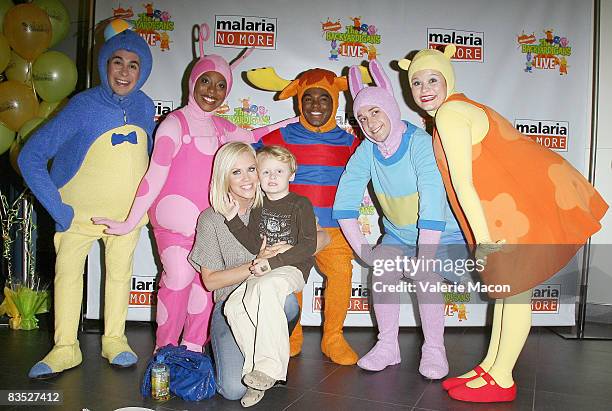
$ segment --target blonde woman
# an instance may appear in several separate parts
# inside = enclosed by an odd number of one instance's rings
[[[202,280],[207,289],[214,292],[215,307],[211,319],[211,341],[216,368],[218,392],[227,399],[233,400],[244,398],[247,393],[252,399],[259,401],[263,394],[245,386],[241,383],[244,358],[233,336],[223,312],[226,300],[239,285],[251,275],[250,269],[254,258],[270,258],[291,248],[291,245],[281,244],[261,249],[257,256],[251,253],[238,242],[228,229],[223,214],[228,206],[226,199],[229,193],[238,205],[237,215],[244,224],[248,224],[251,208],[261,206],[263,197],[259,185],[254,148],[245,143],[233,142],[221,147],[214,159],[210,191],[211,207],[203,211],[198,219],[194,246],[188,258],[196,270],[201,273]],[[284,307],[286,317],[290,321],[299,315],[299,309],[295,295],[288,295]],[[330,241],[324,231],[317,231],[317,250],[321,249]]]

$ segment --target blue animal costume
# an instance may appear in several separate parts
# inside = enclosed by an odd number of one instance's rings
[[[60,113],[42,127],[28,140],[18,159],[19,166],[27,185],[56,222],[55,247],[57,255],[54,285],[55,325],[54,346],[50,353],[30,370],[30,378],[47,378],[80,364],[82,360],[77,334],[83,290],[83,273],[85,259],[93,242],[100,239],[104,242],[106,271],[105,285],[104,332],[102,339],[102,356],[112,364],[122,367],[134,365],[138,358],[128,345],[124,332],[129,298],[134,252],[140,233],[140,229],[123,236],[106,235],[102,232],[106,227],[92,224],[91,218],[95,216],[107,216],[120,221],[127,217],[139,183],[147,169],[154,125],[154,105],[151,99],[140,90],[151,72],[152,58],[148,44],[134,32],[126,30],[109,39],[101,48],[98,63],[101,85],[75,95]],[[107,76],[108,61],[116,50],[124,50],[137,54],[140,61],[140,73],[134,88],[123,97],[114,93]],[[147,223],[146,215],[139,223],[140,228]],[[53,162],[49,172],[46,165],[52,158]]]

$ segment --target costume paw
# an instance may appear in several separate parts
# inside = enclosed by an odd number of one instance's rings
[[[435,380],[443,378],[448,374],[449,370],[448,364],[444,347],[430,347],[423,344],[422,351],[422,355],[419,368],[419,372],[426,378]]]
[[[117,366],[123,368],[129,367],[134,365],[138,362],[138,358],[133,352],[125,351],[127,352],[122,352],[113,358],[110,362],[111,365]]]
[[[102,336],[102,357],[108,359],[110,364],[119,367],[128,367],[133,365],[137,362],[138,358],[137,356],[127,343],[127,339],[125,336],[119,337],[112,337]]]
[[[321,344],[321,349],[324,355],[330,358],[335,363],[342,365],[352,365],[356,364],[359,358],[355,351],[350,346],[344,338],[342,334],[338,334],[328,337],[324,335]]]
[[[301,353],[303,342],[303,336],[300,324],[298,324],[291,335],[289,339],[290,347],[290,357],[293,357]],[[299,326],[299,331],[297,330]]]
[[[41,361],[35,364],[30,370],[27,377],[34,379],[45,379],[52,378],[60,374],[58,372],[54,372],[48,365]]]
[[[42,379],[52,378],[58,375],[63,371],[78,366],[82,361],[82,356],[78,342],[72,345],[54,346],[53,348],[44,358],[33,366],[29,372],[28,376],[31,378]]]
[[[388,366],[399,364],[401,361],[401,357],[398,343],[390,345],[388,344],[384,344],[379,341],[370,351],[357,362],[357,365],[361,368],[368,371],[380,371],[384,369]]]

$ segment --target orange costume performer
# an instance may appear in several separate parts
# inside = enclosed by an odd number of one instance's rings
[[[477,103],[454,91],[455,78],[450,59],[455,50],[455,45],[448,45],[443,53],[437,50],[421,50],[412,61],[400,60],[400,67],[408,72],[411,90],[417,104],[435,118],[434,150],[452,208],[469,243],[476,246],[476,255],[486,258],[486,266],[480,277],[487,286],[510,285],[510,290],[491,289],[489,296],[496,298],[490,346],[486,358],[471,371],[459,377],[447,379],[443,384],[451,398],[471,402],[494,402],[513,401],[516,396],[516,386],[512,378],[512,371],[529,333],[531,325],[531,288],[551,277],[565,266],[587,239],[601,228],[600,222],[609,206],[583,176],[558,154],[543,147],[520,133],[504,118],[487,106]]]

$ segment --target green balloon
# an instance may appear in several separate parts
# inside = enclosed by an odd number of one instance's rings
[[[69,57],[62,53],[57,51],[49,51],[40,55],[33,64],[32,76],[37,94],[44,100],[51,103],[59,101],[70,94],[75,88],[77,81],[77,71],[75,63]]]
[[[47,118],[52,114],[57,112],[67,103],[68,99],[66,98],[60,101],[49,103],[51,102],[44,101],[40,102],[37,117]]]
[[[5,153],[10,148],[12,144],[15,139],[15,132],[7,128],[4,124],[0,123],[0,154]]]
[[[8,10],[14,6],[14,3],[10,0],[0,0],[0,32],[2,32],[3,28],[3,23],[5,14]]]
[[[45,119],[40,117],[34,117],[24,123],[18,132],[18,140],[24,143],[28,139],[30,135]]]
[[[70,27],[70,16],[67,9],[60,0],[34,0],[32,3],[44,10],[48,14],[52,28],[52,39],[49,47],[52,47],[64,39],[68,34]]]
[[[11,53],[10,48],[8,41],[5,36],[0,33],[0,73],[4,71],[6,68],[9,62],[11,57]]]
[[[27,84],[31,84],[31,73],[29,73],[29,63],[15,52],[16,51],[11,51],[10,59],[5,71],[5,74],[8,80],[16,81],[22,83]]]

